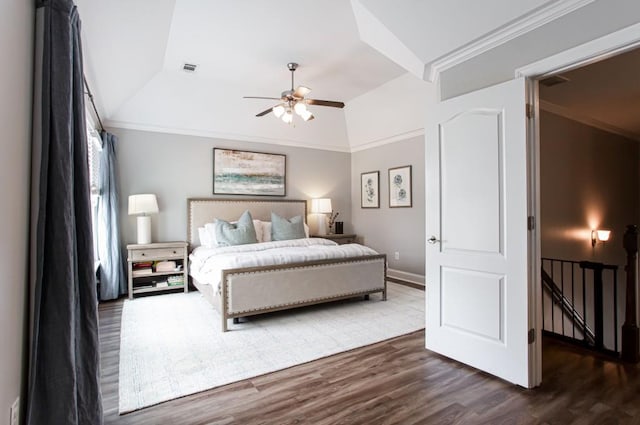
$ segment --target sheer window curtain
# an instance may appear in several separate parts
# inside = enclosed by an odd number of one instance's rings
[[[103,130],[101,134],[102,142],[102,150],[100,154],[99,177],[98,183],[100,193],[98,201],[98,212],[97,241],[100,264],[100,300],[106,300],[115,299],[127,292],[127,283],[124,272],[124,264],[122,260],[120,245],[119,204],[115,146],[117,142],[117,137]]]
[[[72,0],[49,0],[37,2],[36,37],[36,75],[34,103],[34,119],[33,164],[35,177],[32,183],[32,210],[36,220],[32,245],[33,321],[26,421],[28,425],[53,424],[103,424],[99,378],[100,365],[99,358],[97,302],[92,243],[90,190],[88,171],[82,59],[80,33],[80,18]]]

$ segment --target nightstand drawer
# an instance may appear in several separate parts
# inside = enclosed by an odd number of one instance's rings
[[[147,259],[153,260],[163,258],[183,258],[185,252],[183,248],[148,248],[150,249],[134,250],[130,252],[131,256],[130,261],[139,261]]]

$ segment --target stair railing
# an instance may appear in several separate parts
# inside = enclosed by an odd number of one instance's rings
[[[543,330],[546,334],[555,336],[616,357],[619,351],[618,290],[617,266],[587,261],[575,261],[546,258],[542,258],[542,287],[551,300],[551,305],[545,307],[545,299],[543,295]],[[605,314],[610,325],[605,329]],[[609,340],[613,339],[612,344],[605,344],[605,337]],[[570,322],[570,328],[566,325]]]

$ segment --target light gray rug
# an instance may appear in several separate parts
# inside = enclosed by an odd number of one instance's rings
[[[412,332],[425,327],[425,292],[404,286],[388,283],[388,301],[382,303],[380,295],[372,295],[370,300],[335,303],[253,317],[246,322],[231,326],[231,331],[223,334],[219,329],[219,316],[207,301],[197,292],[154,296],[125,301],[123,309],[120,350],[119,391],[119,412],[126,413],[165,401],[289,367]]]

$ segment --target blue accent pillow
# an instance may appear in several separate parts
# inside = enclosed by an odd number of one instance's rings
[[[215,223],[215,233],[217,242],[217,246],[232,246],[237,245],[257,243],[257,237],[251,214],[247,209],[240,217],[236,223],[230,223],[226,221],[218,219]]]
[[[288,220],[272,212],[271,215],[271,237],[273,241],[286,240],[305,238],[304,223],[301,216],[295,216]]]

